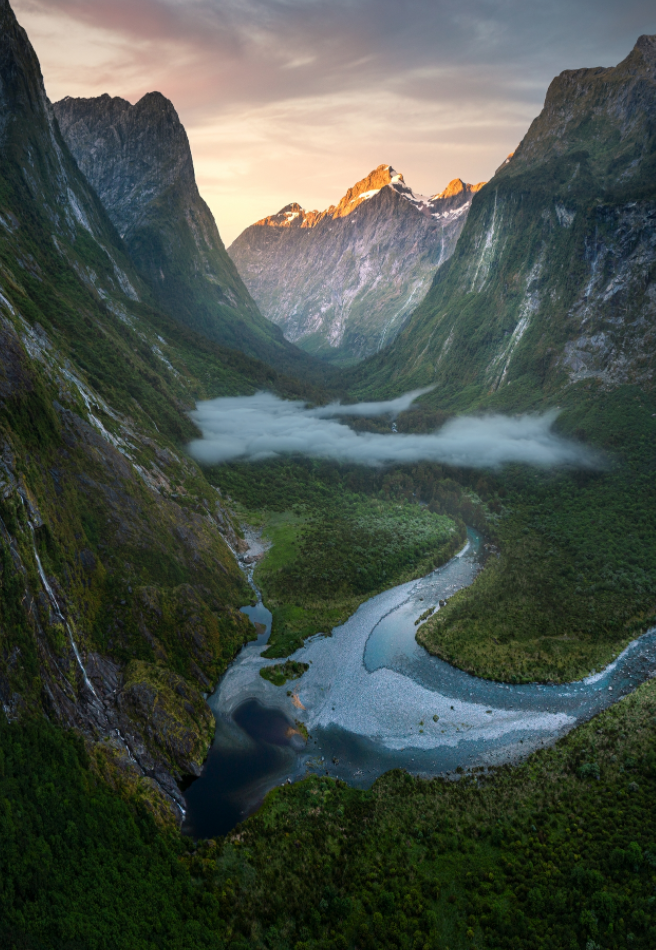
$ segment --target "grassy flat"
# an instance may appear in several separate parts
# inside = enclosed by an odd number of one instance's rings
[[[364,600],[385,589],[423,575],[452,556],[463,541],[464,527],[450,518],[409,502],[400,504],[353,495],[341,497],[316,512],[300,508],[264,516],[264,536],[273,545],[255,572],[255,579],[273,616],[270,644],[264,656],[268,658],[288,656],[300,647],[305,638],[320,632],[329,634],[333,627],[343,623]]]

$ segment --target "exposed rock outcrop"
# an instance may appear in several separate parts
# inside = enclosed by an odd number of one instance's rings
[[[281,327],[289,340],[324,358],[344,363],[365,357],[389,344],[424,296],[438,267],[451,256],[465,221],[475,192],[482,188],[454,179],[444,191],[429,198],[415,195],[398,172],[388,165],[381,165],[346,192],[338,204],[323,211],[306,211],[295,203],[247,228],[228,249],[247,285],[265,315]]]
[[[183,799],[176,780],[199,771],[212,731],[212,718],[203,697],[253,628],[238,609],[251,595],[229,546],[234,531],[221,497],[177,446],[197,432],[186,414],[206,382],[253,391],[259,383],[241,374],[263,366],[185,330],[153,306],[151,292],[137,272],[98,197],[80,171],[62,137],[44,88],[37,58],[6,0],[0,0],[0,649],[0,715],[11,721],[41,714],[82,734],[95,762],[105,754],[108,772],[157,797],[159,812],[179,817]]]
[[[484,399],[525,400],[533,393],[559,392],[581,382],[612,388],[625,384],[654,385],[656,363],[656,36],[641,36],[627,58],[616,67],[568,70],[552,81],[542,110],[515,152],[502,165],[474,203],[452,259],[439,271],[429,294],[384,359],[375,359],[361,372],[365,392],[375,385],[403,389],[434,384],[443,400],[467,387],[472,397]]]
[[[216,341],[287,369],[304,365],[303,356],[285,341],[280,331],[262,316],[224,247],[212,213],[198,191],[188,137],[172,103],[158,92],[148,93],[134,105],[121,98],[105,95],[88,99],[66,97],[54,106],[61,131],[79,166],[99,196],[125,244],[138,271],[151,288],[160,307],[180,322]]]

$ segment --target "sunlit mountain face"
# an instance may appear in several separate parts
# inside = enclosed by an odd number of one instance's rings
[[[381,165],[347,191],[339,203],[321,212],[307,211],[295,202],[250,227],[230,246],[229,252],[263,313],[281,328],[288,339],[322,358],[339,363],[353,363],[389,345],[426,294],[438,268],[451,256],[466,220],[474,195],[484,184],[470,185],[456,178],[445,189],[429,197],[415,194],[398,171],[387,165]]]
[[[430,195],[458,176],[469,183],[488,180],[505,156],[516,147],[533,117],[539,112],[551,77],[572,66],[607,66],[620,61],[640,33],[654,33],[656,26],[642,0],[629,0],[624,4],[556,0],[542,11],[515,0],[500,6],[473,0],[455,7],[447,3],[415,0],[401,8],[387,0],[356,0],[332,4],[316,2],[229,4],[221,0],[176,4],[163,0],[136,0],[131,4],[55,2],[51,0],[17,0],[16,9],[40,57],[50,99],[120,96],[133,104],[155,89],[172,101],[189,135],[201,193],[210,206],[226,246],[254,222],[294,201],[308,210],[336,205],[346,188],[383,161],[401,170],[416,193]]]
[[[7,0],[0,0],[0,949],[29,950],[651,950],[656,944],[656,603],[656,27],[653,10],[637,3],[462,4],[253,0],[251,4],[24,0],[20,24]],[[269,320],[252,297],[275,293],[281,308]],[[247,228],[227,254],[205,193],[228,240]],[[407,302],[395,323],[388,308],[396,295]],[[411,288],[425,279],[416,308]]]

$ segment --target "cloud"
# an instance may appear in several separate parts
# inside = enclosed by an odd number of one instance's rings
[[[396,418],[400,413],[407,410],[418,397],[432,391],[432,386],[412,391],[393,400],[350,404],[333,403],[307,411],[317,418],[325,418],[349,416],[362,417],[381,416],[388,415],[392,418]]]
[[[516,145],[540,109],[548,83],[561,69],[614,64],[627,54],[640,32],[656,32],[656,11],[651,0],[553,0],[549,3],[536,0],[353,0],[14,0],[15,9],[38,49],[50,98],[108,93],[134,101],[156,88],[173,101],[190,135],[201,191],[213,210],[226,244],[252,223],[295,199],[308,208],[323,208],[339,200],[349,186],[383,161],[395,165],[419,193],[435,193],[456,175],[472,182],[486,179]]]
[[[567,466],[594,468],[599,466],[599,457],[584,446],[561,437],[552,430],[557,411],[519,416],[496,415],[459,417],[448,422],[437,432],[430,434],[388,434],[357,432],[333,417],[346,415],[394,415],[408,407],[419,392],[386,402],[312,408],[299,401],[285,401],[272,394],[263,392],[249,397],[227,397],[199,403],[191,415],[203,433],[203,438],[190,442],[189,451],[201,464],[214,464],[236,460],[253,461],[293,454],[373,466],[429,461],[475,468],[495,468],[507,463],[523,463],[540,467]]]
[[[453,103],[474,96],[483,103],[512,95],[530,85],[538,73],[541,85],[563,66],[597,65],[597,57],[625,55],[640,29],[655,25],[656,17],[650,0],[626,0],[619,9],[615,0],[554,0],[549,4],[528,0],[461,0],[456,4],[448,0],[372,0],[17,0],[17,10],[61,17],[124,40],[148,69],[177,73],[192,61],[195,96],[194,110],[229,111],[236,102],[249,105],[356,89],[363,95],[377,87],[391,91],[410,81],[424,87],[419,98],[447,94]],[[159,61],[163,44],[179,53],[173,60]]]

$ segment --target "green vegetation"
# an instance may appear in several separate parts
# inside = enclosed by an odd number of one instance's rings
[[[79,740],[42,721],[11,725],[0,721],[0,942],[6,948],[125,950],[183,950],[207,947],[230,950],[349,950],[355,948],[482,950],[616,950],[623,947],[649,950],[656,940],[656,816],[652,804],[656,789],[656,685],[652,682],[548,749],[532,755],[523,765],[462,775],[459,781],[419,780],[399,771],[386,774],[368,791],[359,791],[327,778],[316,777],[269,793],[261,811],[222,840],[196,843],[157,828],[144,795],[132,792],[123,801],[96,776],[101,766],[87,756]]]
[[[0,695],[11,717],[41,713],[94,730],[93,715],[78,702],[85,688],[65,624],[53,610],[37,569],[34,546],[83,659],[98,653],[117,681],[116,690],[105,683],[109,713],[127,715],[156,764],[178,775],[201,762],[213,727],[201,694],[211,688],[254,628],[238,609],[252,595],[221,534],[231,534],[230,518],[200,469],[184,453],[182,446],[199,433],[188,414],[197,398],[253,392],[263,387],[310,397],[315,389],[285,378],[261,362],[215,344],[160,311],[102,207],[43,110],[43,89],[35,58],[8,5],[2,5],[2,107],[11,115],[0,158],[0,455]]]
[[[8,116],[0,164],[0,695],[0,945],[11,950],[335,950],[621,950],[656,946],[656,686],[653,682],[522,765],[427,781],[393,771],[362,792],[320,776],[270,793],[260,811],[223,840],[194,843],[178,834],[155,779],[140,776],[113,733],[92,744],[98,726],[68,637],[37,570],[37,555],[84,658],[108,667],[107,710],[125,716],[155,767],[180,776],[203,759],[212,725],[202,697],[254,629],[237,608],[251,596],[219,530],[235,533],[221,500],[228,495],[259,518],[274,545],[256,573],[275,618],[269,655],[285,657],[309,634],[340,622],[365,598],[445,560],[462,541],[464,522],[480,528],[499,549],[477,581],[419,629],[428,647],[469,670],[510,680],[572,678],[606,662],[656,615],[656,397],[643,389],[655,357],[647,332],[653,271],[629,258],[649,245],[655,150],[643,98],[624,139],[567,117],[577,140],[543,134],[563,150],[533,168],[522,157],[477,196],[457,250],[394,349],[351,373],[351,393],[385,395],[417,385],[437,384],[422,405],[398,420],[399,431],[425,431],[459,410],[527,411],[562,405],[561,432],[610,452],[607,469],[587,472],[471,472],[421,464],[384,471],[296,459],[201,472],[179,448],[197,432],[187,413],[196,398],[273,389],[282,394],[321,399],[325,395],[209,342],[159,313],[98,202],[62,145],[56,172],[35,62],[5,5],[1,91]],[[607,354],[584,353],[595,379],[572,382],[564,347],[587,332],[605,334]],[[591,275],[590,249],[610,248],[592,297],[580,296]],[[294,679],[301,665],[288,662],[270,668],[274,681]],[[634,276],[604,298],[602,291],[621,265]],[[88,742],[43,718],[78,723]],[[596,92],[617,91],[617,74],[604,73]],[[516,347],[508,349],[522,314],[528,319]],[[358,429],[382,427],[380,420],[356,420]]]
[[[322,567],[334,540],[345,561],[351,551],[348,507],[337,500],[337,517],[331,515],[331,499],[347,498],[350,491],[368,496],[370,505],[382,499],[392,514],[418,510],[414,507],[395,509],[394,504],[423,500],[431,511],[445,512],[478,528],[499,550],[473,585],[458,594],[419,630],[419,639],[429,650],[476,675],[513,682],[573,680],[605,665],[628,643],[656,621],[656,491],[652,472],[656,469],[656,396],[629,385],[612,392],[587,384],[570,391],[557,424],[563,435],[606,452],[602,469],[543,471],[516,466],[496,472],[458,470],[423,464],[380,472],[299,460],[249,466],[225,466],[210,473],[210,478],[247,506],[268,509],[268,535],[276,543],[256,575],[276,611],[278,590],[290,636],[278,656],[297,647],[296,630],[303,631],[312,594],[316,591],[326,605],[334,590]],[[432,424],[436,411],[421,407],[399,417],[399,427],[414,432]],[[358,580],[356,558],[348,568],[330,564],[336,585],[350,570],[349,591]],[[339,621],[329,614],[324,621],[326,627]],[[367,560],[383,570],[375,555]],[[307,630],[322,628],[319,620]]]
[[[210,746],[215,726],[213,716],[202,696],[181,677],[160,666],[133,659],[126,667],[120,701],[121,711],[129,716],[131,721],[141,727],[147,745],[155,756],[167,763],[173,773],[182,766],[187,773],[202,766]]]
[[[656,911],[652,893],[656,877],[656,824],[651,803],[656,786],[656,689],[652,684],[517,768],[505,767],[490,774],[481,769],[457,782],[416,780],[399,771],[386,774],[366,793],[320,777],[270,793],[261,812],[226,839],[241,869],[230,876],[248,922],[250,946],[321,948],[379,947],[484,948],[523,950],[599,947],[651,947],[656,936]],[[275,858],[268,842],[275,842]]]
[[[607,71],[581,70],[574,81],[564,75],[551,84],[543,113],[535,120],[515,154],[476,195],[453,256],[438,271],[432,287],[394,344],[344,375],[349,391],[370,398],[432,384],[443,408],[469,410],[478,405],[519,410],[550,401],[558,404],[578,373],[597,384],[614,387],[630,380],[650,387],[656,356],[648,337],[654,325],[650,292],[656,273],[653,254],[637,267],[636,248],[654,239],[652,212],[656,195],[656,135],[649,117],[654,104],[652,52],[644,56],[635,49],[623,64]],[[615,279],[620,270],[626,275],[621,285]]]
[[[276,557],[264,559],[254,574],[273,617],[270,645],[264,655],[268,657],[287,656],[299,647],[306,637],[319,632],[328,633],[351,615],[364,600],[389,587],[423,575],[452,556],[463,541],[463,531],[449,518],[412,503],[397,504],[355,496],[341,495],[332,505],[313,511],[306,521],[283,525],[282,531],[274,524],[265,531],[274,542],[272,552],[276,552],[276,540],[280,533],[284,538]]]
[[[215,948],[222,925],[218,895],[198,888],[188,866],[191,843],[183,841],[176,831],[159,831],[143,787],[129,798],[129,804],[116,794],[95,771],[103,766],[86,753],[82,740],[41,720],[10,726],[0,717],[0,943],[7,950],[151,950],[154,939],[161,948]]]
[[[209,476],[244,507],[239,509],[245,520],[261,525],[272,547],[253,575],[273,616],[271,639],[264,657],[273,658],[288,656],[301,646],[305,638],[319,632],[327,633],[347,619],[364,600],[385,589],[423,575],[452,556],[463,543],[465,531],[461,513],[480,521],[482,516],[466,493],[437,467],[420,466],[408,471],[371,471],[306,460],[294,459],[252,466],[236,465],[211,469]],[[431,504],[421,506],[416,501],[422,488]]]
[[[277,686],[282,686],[288,681],[299,678],[310,666],[306,663],[296,661],[288,660],[283,664],[277,664],[260,668],[260,675],[265,679]]]
[[[473,585],[457,594],[419,630],[418,640],[432,652],[477,675],[516,682],[538,680],[571,681],[607,664],[627,643],[656,622],[656,486],[652,475],[656,465],[656,398],[628,386],[619,392],[579,394],[580,404],[563,416],[561,426],[568,433],[608,447],[608,469],[596,472],[538,473],[516,468],[487,479],[487,500],[500,511],[490,519],[486,533],[500,545],[500,558],[493,557]]]

